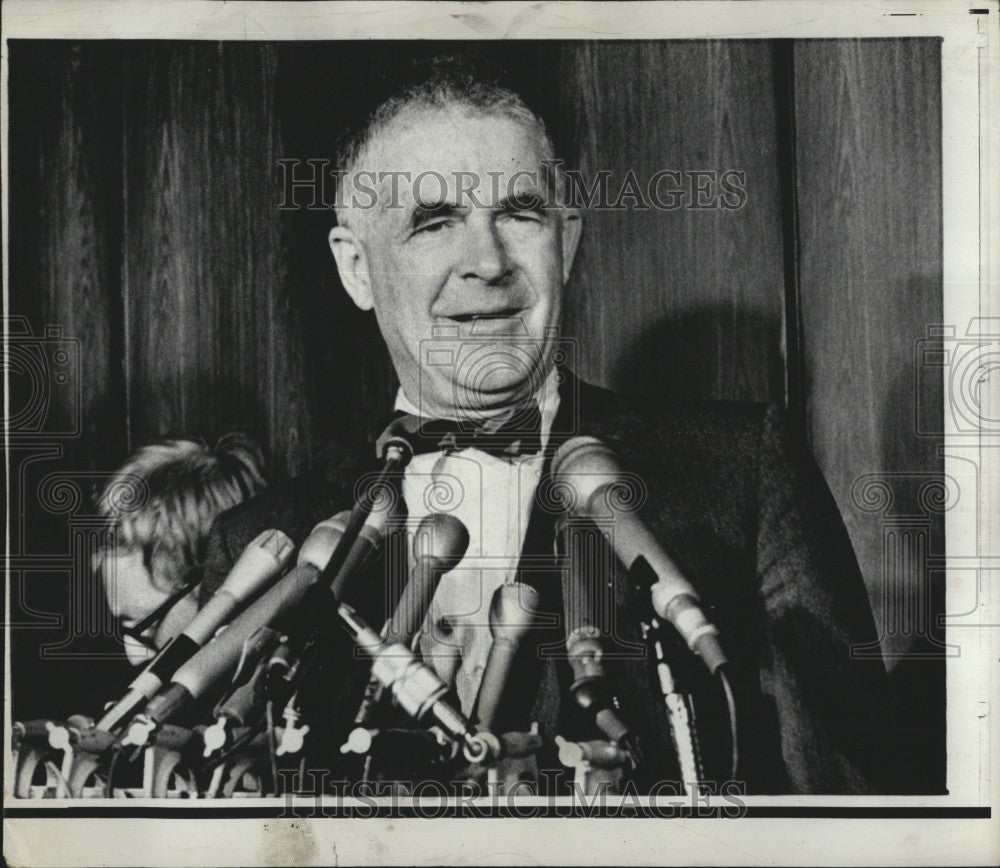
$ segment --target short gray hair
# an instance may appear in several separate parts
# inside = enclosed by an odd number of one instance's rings
[[[336,163],[341,175],[341,185],[359,168],[358,163],[374,140],[405,110],[416,108],[443,109],[457,107],[518,120],[534,130],[550,155],[555,153],[552,136],[540,113],[530,106],[526,98],[507,84],[502,70],[479,59],[461,55],[447,55],[423,61],[388,86],[369,112],[341,132],[336,151]],[[338,217],[343,223],[343,215],[338,207]]]
[[[96,499],[97,513],[107,520],[107,545],[94,554],[94,568],[99,571],[112,548],[142,551],[147,568],[156,586],[171,592],[181,586],[190,572],[201,565],[208,536],[213,522],[220,513],[263,491],[266,487],[263,456],[258,446],[251,438],[239,433],[229,433],[220,438],[213,449],[197,439],[167,439],[142,447],[114,473]]]

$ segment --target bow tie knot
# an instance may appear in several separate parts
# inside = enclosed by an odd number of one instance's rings
[[[471,448],[475,448],[494,456],[508,459],[538,453],[541,449],[541,416],[537,403],[532,401],[497,417],[491,417],[481,421],[438,419],[417,416],[401,411],[397,412],[387,431],[379,440],[379,448],[390,432],[404,436],[410,442],[415,455],[440,451],[450,452]]]

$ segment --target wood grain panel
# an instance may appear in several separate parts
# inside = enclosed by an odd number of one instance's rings
[[[944,555],[943,515],[927,508],[931,499],[920,495],[943,476],[939,436],[918,436],[915,423],[919,405],[926,430],[941,430],[942,384],[915,363],[916,344],[942,316],[940,40],[847,40],[795,44],[796,110],[801,257],[800,268],[808,426],[814,451],[840,507],[866,580],[893,680],[894,731],[900,792],[941,792],[945,783],[944,660],[934,624],[935,613],[943,610],[943,583],[928,570],[928,558]],[[882,499],[880,484],[892,497]]]
[[[89,549],[78,545],[89,536],[81,529],[91,514],[90,492],[102,485],[107,471],[121,463],[126,444],[126,410],[123,390],[120,292],[121,190],[121,55],[85,43],[10,42],[9,208],[10,212],[8,310],[38,340],[12,339],[13,357],[36,364],[37,381],[10,371],[11,411],[26,424],[14,426],[10,454],[11,485],[10,618],[12,713],[21,719],[92,711],[106,699],[106,686],[126,677],[128,665],[110,631],[110,616],[89,568]]]
[[[11,151],[12,205],[10,313],[26,317],[31,331],[43,339],[49,367],[44,379],[46,409],[38,431],[57,434],[71,467],[102,467],[119,456],[125,442],[125,406],[122,393],[119,293],[121,133],[119,65],[114,59],[70,42],[40,50],[31,43],[20,43],[13,54],[17,71],[11,82],[12,119],[19,127]],[[52,354],[67,349],[69,361],[64,364]]]
[[[336,222],[331,208],[311,207],[312,191],[301,190],[290,197],[295,206],[282,214],[286,222],[287,289],[292,304],[301,317],[301,346],[308,375],[308,397],[320,438],[342,441],[371,432],[392,408],[397,381],[373,313],[358,311],[342,286],[328,244],[328,233]],[[366,43],[340,43],[278,44],[275,107],[282,126],[282,157],[300,162],[293,175],[297,180],[313,176],[308,160],[333,161],[335,144],[346,118],[363,109],[373,83],[384,70],[413,51],[432,52],[432,47],[407,42],[391,52],[374,50]],[[333,201],[333,181],[325,187],[328,200]]]
[[[768,43],[702,42],[577,43],[565,49],[563,75],[577,99],[566,100],[562,122],[572,129],[581,154],[580,165],[587,177],[607,168],[619,186],[631,169],[643,183],[661,170],[745,171],[746,204],[740,209],[592,210],[568,299],[567,332],[587,339],[581,345],[581,374],[598,383],[627,390],[652,389],[661,394],[704,399],[781,400],[784,389],[781,357],[782,255],[775,131],[772,52]]]
[[[800,43],[795,48],[802,298],[809,427],[813,449],[845,517],[877,611],[881,617],[882,517],[862,510],[851,500],[851,485],[863,473],[942,472],[935,454],[940,439],[915,434],[915,389],[919,385],[930,390],[921,395],[925,406],[940,406],[940,391],[925,379],[917,380],[913,350],[928,326],[942,321],[940,92],[940,43],[936,40],[847,40]],[[903,506],[909,493],[902,478],[895,483]],[[891,650],[903,649],[912,637],[899,637]]]
[[[125,123],[129,173],[126,194],[126,303],[129,333],[129,386],[133,444],[177,430],[212,434],[238,427],[260,438],[279,477],[297,473],[306,466],[313,449],[312,412],[306,401],[297,312],[287,294],[282,214],[278,211],[280,189],[276,170],[281,148],[274,103],[275,55],[268,45],[182,44],[137,49],[130,57],[125,72],[130,91]]]

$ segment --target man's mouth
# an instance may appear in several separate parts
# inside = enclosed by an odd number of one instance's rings
[[[510,319],[518,316],[523,312],[523,308],[517,307],[510,307],[494,311],[479,311],[463,313],[449,316],[448,318],[459,323],[466,323],[490,320]]]

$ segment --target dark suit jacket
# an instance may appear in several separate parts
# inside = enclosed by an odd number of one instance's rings
[[[852,659],[851,646],[875,642],[876,634],[866,590],[837,507],[808,450],[790,439],[780,411],[758,405],[682,404],[653,408],[586,384],[568,374],[561,387],[562,403],[552,437],[581,433],[599,437],[617,453],[624,470],[642,479],[644,503],[639,514],[686,574],[710,609],[735,667],[738,703],[740,774],[750,793],[861,793],[881,790],[887,762],[882,716],[887,680],[881,659]],[[242,550],[262,530],[277,526],[300,543],[318,521],[350,506],[357,476],[375,466],[373,445],[332,446],[317,473],[288,482],[220,517],[209,542],[203,592],[212,593]],[[647,788],[660,780],[678,780],[661,696],[648,660],[635,655],[608,662],[624,711],[645,752],[638,780]],[[546,734],[587,735],[565,719],[568,674],[558,660],[545,660],[533,713]],[[643,602],[631,599],[625,581],[615,595],[622,612],[615,631],[626,641],[640,642],[637,621]],[[706,698],[703,717],[725,717],[713,711],[712,683],[698,686]],[[715,733],[722,747],[707,745],[707,752],[728,756],[728,732]],[[540,756],[540,767],[560,767],[551,752]],[[721,779],[726,762],[710,761]]]

